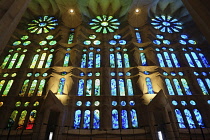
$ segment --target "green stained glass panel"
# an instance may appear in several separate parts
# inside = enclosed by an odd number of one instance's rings
[[[40,82],[38,89],[37,96],[42,96],[42,94],[45,84],[46,80],[44,79],[43,78]]]
[[[45,67],[45,68],[49,68],[51,64],[53,56],[51,53],[48,57]]]
[[[38,62],[39,55],[37,53],[34,57],[30,66],[30,68],[35,68],[36,64],[37,60]]]
[[[37,80],[33,80],[33,81],[30,88],[28,93],[28,97],[34,96],[33,95],[37,84]]]
[[[8,68],[9,69],[11,69],[13,66],[18,56],[18,53],[15,53],[12,58],[12,60],[11,60],[9,65]]]
[[[4,69],[9,60],[11,56],[10,54],[6,56],[1,66],[2,69]]]
[[[20,57],[18,62],[15,68],[20,68],[22,64],[25,57],[25,54],[22,54]]]
[[[0,83],[0,93],[5,82],[5,80],[1,80]]]
[[[28,78],[27,80],[24,81],[22,88],[20,92],[19,96],[23,97],[25,95],[29,82]]]
[[[13,80],[9,80],[7,85],[2,95],[3,96],[7,96],[10,89],[13,83]]]

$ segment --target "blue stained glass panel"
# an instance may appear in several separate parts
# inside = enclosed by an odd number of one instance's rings
[[[202,117],[198,109],[194,109],[193,111],[195,115],[197,121],[200,127],[201,126],[203,128],[205,128],[204,125]]]
[[[181,81],[187,95],[192,95],[192,92],[191,92],[187,82],[186,80],[182,78]]]
[[[64,62],[63,67],[67,67],[69,63],[70,58],[70,54],[68,53],[66,53],[64,58]]]
[[[89,52],[89,57],[88,64],[88,68],[93,68],[93,64],[94,54],[93,52]]]
[[[154,93],[151,80],[148,76],[146,79],[146,83],[148,91],[148,94],[154,94]]]
[[[203,67],[200,61],[195,53],[196,52],[191,52],[191,54],[193,57],[198,67],[202,68]]]
[[[135,109],[131,109],[130,113],[131,117],[132,127],[134,128],[138,127],[137,114]]]
[[[206,67],[210,67],[210,66],[205,56],[201,53],[199,53],[199,55],[202,61],[205,66]]]
[[[118,129],[119,127],[119,121],[118,116],[118,112],[115,108],[113,111],[112,109],[112,128],[114,129]]]
[[[171,55],[171,56],[175,65],[175,67],[180,67],[180,65],[176,56],[173,52]]]
[[[136,35],[137,43],[142,43],[142,41],[141,36],[139,32],[136,32]]]
[[[83,128],[86,129],[90,129],[90,110],[86,110],[84,113],[84,121]]]
[[[182,128],[186,128],[182,115],[179,109],[175,109],[175,112],[177,120],[179,124],[179,127]]]
[[[166,86],[168,90],[170,96],[171,95],[175,95],[173,88],[169,79],[165,79]]]
[[[96,63],[95,61],[96,65],[95,67],[97,68],[100,68],[101,60],[101,55],[100,54],[96,54]]]
[[[116,84],[116,80],[115,79],[111,79],[111,95],[113,96],[117,96]]]
[[[147,66],[146,58],[145,53],[140,53],[140,59],[142,63],[142,66]]]
[[[178,95],[183,95],[183,93],[178,80],[177,79],[173,79],[174,84],[177,91]]]
[[[86,92],[86,96],[91,96],[92,94],[92,79],[88,79],[87,81]]]
[[[160,67],[165,67],[165,65],[161,54],[159,52],[157,55],[160,65]]]
[[[110,66],[111,68],[115,68],[115,58],[114,54],[110,54]]]
[[[164,57],[165,55],[166,62],[168,66],[169,67],[173,67],[172,63],[171,62],[170,58],[168,54],[168,52],[164,52]]]
[[[80,79],[79,81],[78,92],[78,96],[83,96],[84,86],[84,79]]]
[[[100,79],[96,79],[95,82],[95,96],[100,96]]]
[[[123,79],[119,79],[119,84],[120,96],[125,96],[125,87],[124,80]]]
[[[133,90],[132,83],[131,79],[127,79],[127,84],[128,96],[133,96]]]
[[[192,60],[189,55],[190,54],[185,53],[185,56],[188,62],[190,67],[195,67],[195,66]]]
[[[98,110],[94,110],[94,114],[93,123],[93,129],[99,129],[100,127],[100,111]]]
[[[65,82],[65,78],[61,78],[59,84],[58,92],[56,92],[60,95],[64,94],[63,93]]]
[[[192,118],[192,116],[189,110],[188,109],[184,109],[184,114],[185,112],[186,119],[190,128],[196,128],[195,124]]]
[[[210,79],[206,78],[205,80],[209,89],[210,89]]]
[[[209,95],[208,91],[205,86],[203,82],[200,78],[197,78],[197,81],[204,95]]]
[[[87,54],[83,54],[81,60],[81,68],[86,68],[86,64]]]
[[[126,54],[125,52],[124,57],[125,68],[129,68],[130,66],[128,54]]]
[[[81,110],[76,110],[75,113],[74,123],[74,127],[75,129],[80,128],[81,116]]]
[[[51,55],[50,53],[47,59],[47,61],[45,67],[45,68],[49,68],[51,64],[53,57],[52,53]]]
[[[121,112],[122,124],[122,129],[124,129],[128,128],[128,120],[127,111],[126,110],[122,110]]]
[[[117,66],[118,68],[122,68],[122,57],[120,53],[118,51],[117,54]]]

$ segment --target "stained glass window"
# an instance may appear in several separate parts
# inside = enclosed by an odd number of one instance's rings
[[[133,96],[133,88],[131,79],[127,79],[127,88],[128,94],[129,96]]]
[[[42,96],[42,94],[45,84],[46,80],[44,79],[43,78],[40,82],[37,93],[37,96]]]
[[[175,54],[173,53],[171,54],[167,52],[163,52],[163,53],[164,58],[162,57],[162,54],[158,53],[157,54],[157,58],[158,56],[159,63],[161,67],[180,67],[180,65]],[[164,59],[165,58],[165,62],[167,63],[164,63]],[[162,49],[164,49],[163,47]]]
[[[204,95],[209,95],[208,91],[205,85],[204,86],[204,82],[199,78],[197,78],[197,81]]]
[[[186,93],[186,95],[192,95],[192,94],[188,85],[188,84],[186,80],[182,78],[181,81],[183,86]]]
[[[135,28],[135,31],[137,43],[142,43],[142,41],[140,33],[138,28]]]
[[[84,115],[84,121],[83,128],[86,129],[90,129],[90,110],[85,110]]]
[[[137,114],[135,109],[131,109],[130,113],[131,117],[132,128],[133,127],[134,128],[138,127]]]
[[[118,129],[119,127],[119,123],[118,112],[115,108],[113,111],[112,109],[112,128],[114,129]]]
[[[119,79],[119,86],[120,96],[125,96],[125,84],[123,79]]]
[[[122,57],[121,53],[117,52],[117,66],[118,68],[122,68]]]
[[[14,81],[15,80],[9,80],[7,83],[7,84],[2,94],[2,96],[7,96],[12,85]],[[0,92],[2,88],[1,84],[2,86],[2,84],[1,82],[0,87]],[[4,80],[2,80],[2,81],[4,85]]]
[[[33,80],[31,84],[31,86],[28,92],[28,97],[34,96],[33,95],[37,84],[37,80]]]
[[[35,121],[37,111],[36,110],[32,110],[30,114],[29,119],[27,124],[26,129],[33,129]]]
[[[100,127],[100,111],[98,110],[94,110],[94,114],[93,123],[93,129],[99,129]]]
[[[79,81],[78,90],[78,96],[83,96],[84,86],[84,79],[80,79]]]
[[[122,126],[123,130],[124,129],[128,128],[128,120],[127,111],[126,110],[122,110],[121,112]]]
[[[121,24],[118,22],[118,19],[116,19],[112,16],[102,15],[103,16],[98,16],[94,19],[91,20],[93,21],[88,24],[92,27],[90,28],[94,30],[97,32],[103,32],[101,33],[105,34],[109,32],[115,32],[113,31],[119,28],[118,26]]]
[[[18,128],[16,129],[23,129],[24,122],[27,114],[27,111],[26,110],[22,111],[22,112],[19,119],[18,124]]]
[[[190,128],[196,128],[195,124],[192,118],[192,116],[189,110],[188,109],[184,109],[184,114],[185,112],[186,119]]]
[[[140,58],[142,67],[143,66],[147,66],[147,63],[145,53],[140,53]]]
[[[81,111],[82,110],[77,110],[75,111],[74,122],[74,127],[75,129],[80,128],[81,118],[81,114],[82,116]]]
[[[11,115],[8,121],[7,128],[10,129],[13,125],[15,123],[16,117],[18,113],[18,111],[16,110],[14,110]]]
[[[165,79],[166,86],[168,90],[169,95],[175,95],[173,88],[169,79]]]
[[[62,95],[63,93],[65,82],[65,78],[61,78],[59,84],[58,90],[57,93],[58,95]]]
[[[203,128],[204,128],[204,125],[202,117],[198,109],[193,109],[193,111],[199,126]]]
[[[117,92],[116,85],[117,87],[116,83],[116,80],[115,79],[111,79],[111,95],[113,96],[117,96]]]
[[[201,53],[199,53],[199,55],[203,63],[206,68],[209,67],[210,67],[210,66],[205,56]]]
[[[100,49],[96,49],[92,47],[91,47],[89,52],[86,53],[86,49],[83,50],[84,53],[83,54],[81,60],[81,68],[100,68],[101,60],[101,56],[99,52],[100,52]],[[95,49],[98,53],[94,54],[96,53],[92,51],[95,51]]]
[[[150,78],[148,77],[144,80],[146,80],[147,90],[148,88],[148,94],[154,94],[152,83]]]
[[[64,62],[63,66],[66,67],[69,65],[70,55],[70,53],[66,53],[64,57]]]
[[[165,66],[162,55],[159,53],[157,53],[157,56],[159,61],[160,67],[165,67]]]
[[[179,126],[179,128],[186,128],[183,118],[181,111],[179,109],[175,109],[175,113]]]
[[[69,37],[68,40],[68,44],[72,44],[73,43],[74,35],[74,29],[70,29]]]
[[[96,79],[95,82],[95,96],[99,96],[100,94],[100,79]]]

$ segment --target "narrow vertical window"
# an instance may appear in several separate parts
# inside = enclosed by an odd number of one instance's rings
[[[14,81],[15,80],[9,80],[2,95],[3,96],[7,96],[12,85]]]
[[[11,69],[15,63],[15,62],[18,57],[18,53],[15,53],[12,58],[12,59],[9,64],[8,69]]]
[[[210,79],[206,78],[205,80],[209,89],[210,89]]]
[[[166,86],[168,90],[169,95],[175,95],[173,88],[169,79],[165,79]]]
[[[42,96],[42,94],[45,84],[46,80],[44,79],[43,78],[40,82],[37,93],[37,96]]]
[[[190,67],[195,67],[195,66],[189,54],[185,53],[185,56],[188,62]]]
[[[23,129],[23,125],[27,114],[27,111],[26,110],[22,111],[22,112],[19,119],[18,124],[18,128],[16,129]]]
[[[49,55],[46,62],[45,68],[49,68],[51,64],[53,57],[52,53],[51,55],[50,53]]]
[[[82,113],[81,115],[81,110],[76,110],[75,112],[74,123],[74,127],[75,129],[80,128],[81,117]]]
[[[119,79],[119,86],[120,96],[125,96],[125,87],[124,80],[123,79]]]
[[[130,113],[131,117],[132,127],[134,128],[138,127],[137,114],[135,109],[131,109]]]
[[[41,56],[39,63],[37,68],[42,68],[43,65],[46,57],[46,53],[43,53]]]
[[[115,79],[111,79],[111,95],[113,96],[117,96],[116,84],[116,80]]]
[[[8,121],[7,128],[9,128],[10,129],[13,125],[15,123],[16,117],[18,113],[18,111],[16,110],[14,110],[11,115]]]
[[[71,30],[69,34],[68,43],[68,44],[72,44],[73,43],[74,35],[74,29],[69,29]]]
[[[209,95],[208,91],[205,86],[203,82],[200,78],[197,78],[197,81],[204,95]]]
[[[190,128],[196,128],[195,124],[192,118],[192,116],[189,110],[188,109],[184,109],[184,114],[185,112],[186,119]]]
[[[175,67],[180,67],[180,65],[176,56],[173,52],[171,55],[173,61],[175,65]]]
[[[2,69],[4,69],[7,64],[8,63],[11,56],[10,54],[6,56],[1,66]]]
[[[147,66],[147,63],[145,53],[140,53],[140,59],[142,64],[140,65],[144,66]]]
[[[100,96],[100,79],[96,79],[95,82],[95,96]]]
[[[15,68],[20,68],[22,64],[25,57],[25,54],[22,54],[20,57],[18,62],[17,63],[17,64]]]
[[[98,110],[94,110],[94,114],[93,123],[93,129],[99,129],[100,127],[100,111]]]
[[[198,67],[202,68],[203,67],[199,59],[195,53],[196,52],[191,52],[191,54],[195,61]]]
[[[39,56],[37,53],[34,57],[30,66],[30,68],[35,68],[36,64],[38,60]]]
[[[127,79],[127,86],[128,96],[133,96],[133,88],[131,79]]]
[[[154,94],[154,93],[151,80],[148,76],[146,79],[146,83],[148,91],[148,94]]]
[[[142,43],[142,41],[140,33],[138,28],[135,28],[135,31],[137,43]]]
[[[183,95],[183,93],[178,80],[177,79],[173,79],[174,84],[177,92],[179,96],[180,95]]]
[[[175,109],[175,113],[179,126],[179,128],[186,128],[182,115],[180,110],[179,109]]]
[[[199,126],[203,128],[204,128],[204,125],[202,117],[198,109],[194,109],[193,111],[194,113]]]
[[[127,55],[125,52],[124,57],[125,68],[129,68],[130,66],[128,53]]]
[[[113,111],[112,109],[112,128],[114,129],[118,129],[119,127],[119,121],[118,116],[118,112],[115,108]]]
[[[27,80],[24,81],[22,88],[20,92],[19,96],[24,96],[26,92],[29,82],[28,78]]]
[[[86,96],[91,96],[92,94],[92,79],[88,79],[87,81],[86,92]]]
[[[96,63],[95,61],[96,65],[95,67],[97,68],[100,68],[101,59],[101,55],[100,54],[96,54]]]
[[[209,67],[210,67],[210,66],[207,60],[203,54],[201,53],[199,53],[199,55],[202,61],[206,68]]]
[[[110,66],[111,68],[115,68],[115,58],[114,54],[110,54]]]
[[[164,52],[164,57],[165,55],[166,62],[168,66],[169,67],[173,67],[172,63],[168,54],[168,52]]]
[[[128,120],[127,111],[126,110],[122,110],[121,112],[122,126],[123,130],[124,129],[128,128]]]
[[[86,110],[84,113],[84,121],[83,128],[86,129],[90,129],[90,110]]]
[[[122,57],[120,53],[118,51],[117,53],[117,68],[122,68]]]
[[[86,64],[87,54],[83,54],[82,57],[81,64],[81,68],[86,68]]]
[[[37,80],[33,80],[33,81],[30,88],[28,93],[28,97],[34,96],[33,95],[37,84]]]
[[[78,92],[78,96],[83,96],[84,86],[84,79],[80,79],[79,81]]]
[[[94,54],[93,52],[89,52],[89,57],[88,64],[88,68],[93,68],[93,64]]]
[[[26,129],[33,129],[34,124],[36,116],[37,111],[36,110],[32,110],[30,114],[29,119],[27,124]]]
[[[64,62],[63,67],[68,67],[70,58],[70,53],[66,53],[64,57]]]
[[[165,65],[161,54],[159,52],[157,55],[159,61],[160,67],[165,67]]]
[[[65,78],[61,78],[59,84],[58,90],[57,93],[58,95],[62,95],[63,93],[65,82]]]
[[[5,82],[5,80],[1,80],[0,83],[0,93]]]
[[[182,78],[181,81],[185,91],[187,95],[192,95],[192,94],[188,85],[187,81],[186,80]]]

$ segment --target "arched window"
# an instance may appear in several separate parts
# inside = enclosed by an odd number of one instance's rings
[[[112,128],[114,129],[118,129],[119,127],[119,123],[118,112],[115,108],[113,111],[112,109]]]
[[[36,116],[37,111],[36,110],[32,110],[30,114],[29,119],[27,124],[26,129],[33,129]]]
[[[63,93],[65,82],[65,78],[61,78],[59,84],[58,90],[57,94],[60,95],[64,94]]]
[[[140,58],[142,67],[143,66],[147,66],[146,56],[145,53],[140,53]]]
[[[202,117],[198,109],[194,109],[193,111],[199,126],[203,128],[204,128],[204,125]]]
[[[74,127],[75,129],[80,128],[81,118],[81,114],[82,116],[81,111],[82,110],[76,110],[75,112],[74,123]]]
[[[99,129],[100,127],[100,111],[98,110],[94,110],[94,114],[93,123],[93,129]]]
[[[86,129],[90,129],[90,110],[85,110],[84,115],[84,121],[83,128]]]
[[[14,80],[10,80],[7,82],[5,80],[1,80],[1,82],[0,82],[0,93],[2,93],[2,96],[7,96],[12,85],[13,84]],[[7,83],[7,84],[6,84]]]
[[[121,112],[122,126],[123,130],[124,129],[128,128],[128,120],[127,111],[126,110],[122,110]]]
[[[45,84],[46,80],[44,79],[43,78],[40,82],[38,89],[37,96],[42,96],[42,94]]]
[[[142,43],[142,41],[140,33],[138,28],[135,28],[135,32],[136,38],[137,43]]]
[[[134,95],[133,90],[132,82],[131,79],[127,79],[127,86],[128,94],[129,96],[133,96]]]
[[[10,129],[12,127],[16,120],[16,115],[17,117],[18,111],[16,110],[14,110],[11,115],[8,121],[7,127],[6,128]]]
[[[74,34],[74,29],[73,28],[71,29],[70,30],[68,41],[68,44],[72,44],[73,42],[74,36],[75,32]]]
[[[188,109],[184,109],[184,114],[185,112],[186,119],[190,128],[196,128],[195,124],[192,118],[192,116],[189,110]]]
[[[197,81],[204,95],[209,95],[209,93],[203,81],[204,80],[202,80],[199,78],[197,78]]]
[[[111,79],[111,95],[113,96],[117,96],[116,82],[116,80],[115,79]]]
[[[136,110],[135,109],[131,109],[130,113],[131,117],[132,127],[134,128],[138,127],[138,123]]]
[[[169,79],[165,79],[166,86],[168,90],[170,96],[171,95],[175,95],[173,88]]]
[[[151,80],[148,76],[145,80],[146,80],[147,90],[148,88],[148,94],[154,94],[154,92]]]
[[[175,114],[180,128],[186,128],[183,118],[181,111],[179,109],[175,109]]]
[[[66,53],[64,57],[64,62],[63,67],[65,67],[69,66],[70,57],[70,53]]]
[[[22,111],[22,112],[19,119],[18,124],[17,130],[18,129],[23,129],[24,122],[27,114],[27,111],[26,110]]]
[[[34,96],[33,95],[33,94],[35,90],[37,84],[37,80],[33,80],[31,84],[31,86],[28,93],[28,97]]]
[[[84,79],[80,79],[79,81],[78,90],[78,96],[83,96],[84,86]]]
[[[101,60],[100,49],[95,49],[97,48],[90,47],[89,50],[85,49],[83,49],[83,52],[81,60],[81,68],[100,68],[101,64]]]

